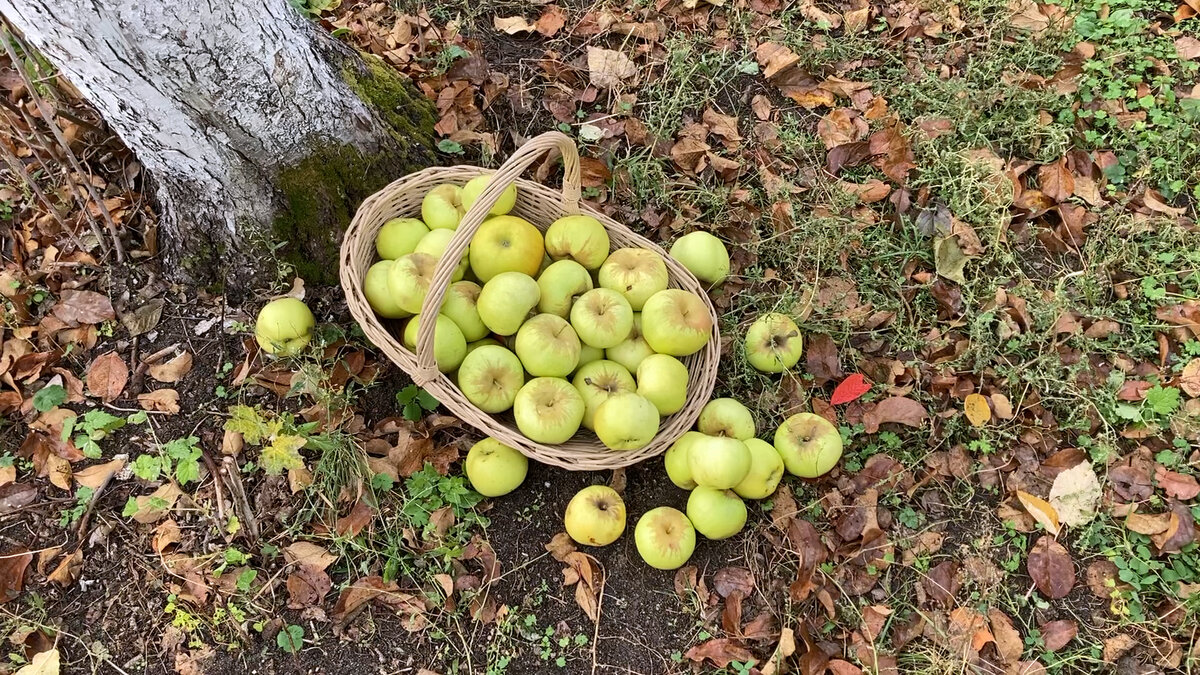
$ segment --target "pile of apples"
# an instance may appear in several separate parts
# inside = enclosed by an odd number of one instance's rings
[[[451,376],[469,402],[490,415],[510,411],[521,434],[538,443],[560,444],[575,436],[581,427],[590,430],[612,451],[628,451],[644,447],[657,435],[662,417],[678,412],[686,402],[690,373],[679,359],[701,350],[711,338],[712,321],[706,301],[690,291],[668,288],[668,268],[659,253],[638,247],[613,250],[604,225],[589,215],[570,215],[551,223],[544,235],[530,222],[509,214],[517,202],[517,187],[511,184],[492,208],[457,265],[434,328],[434,356],[438,369]],[[407,320],[402,335],[406,347],[415,350],[421,310],[437,266],[464,215],[488,184],[490,176],[480,176],[461,186],[443,183],[426,193],[421,205],[421,218],[396,218],[383,225],[375,242],[380,259],[366,272],[363,288],[367,300],[379,317]],[[729,272],[729,256],[723,244],[709,233],[695,232],[679,239],[670,254],[704,280],[718,284]]]

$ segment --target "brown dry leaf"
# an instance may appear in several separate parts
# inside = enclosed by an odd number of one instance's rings
[[[869,138],[870,154],[878,157],[871,163],[895,183],[903,185],[910,170],[916,168],[915,157],[909,141],[896,124],[875,132]]]
[[[33,555],[28,549],[22,547],[5,552],[0,557],[0,604],[10,601],[19,595],[23,588],[26,569],[33,560]]]
[[[189,373],[193,365],[193,358],[189,351],[181,353],[169,361],[151,366],[148,370],[149,375],[158,382],[167,383],[176,383]]]
[[[99,490],[108,483],[112,476],[123,469],[126,463],[125,457],[119,457],[107,463],[91,466],[74,473],[73,477],[76,482],[93,490]]]
[[[505,17],[494,16],[493,25],[496,30],[512,35],[521,32],[532,32],[536,30],[535,25],[531,24],[521,16]]]
[[[1191,397],[1200,397],[1200,358],[1195,358],[1185,365],[1179,377],[1179,388],[1186,394]]]
[[[1066,596],[1075,585],[1075,575],[1073,561],[1065,548],[1050,536],[1044,535],[1038,539],[1029,554],[1027,562],[1028,573],[1041,593],[1050,599],[1059,599]]]
[[[1179,58],[1183,60],[1190,60],[1200,58],[1200,39],[1190,36],[1183,36],[1175,39],[1174,43]]]
[[[323,547],[310,542],[299,541],[291,544],[283,549],[285,561],[290,564],[300,566],[308,566],[322,571],[326,569],[337,560],[337,556],[331,553]]]
[[[360,500],[355,505],[349,514],[336,520],[335,530],[341,537],[355,537],[370,523],[375,514],[374,509],[364,501]]]
[[[978,393],[973,393],[966,396],[964,403],[964,412],[972,426],[979,427],[987,423],[991,417],[991,410],[986,397]]]
[[[1126,634],[1120,634],[1104,640],[1103,651],[1103,658],[1105,662],[1114,663],[1131,650],[1138,645],[1137,640],[1131,636]]]
[[[1191,500],[1200,494],[1200,484],[1195,477],[1171,471],[1158,464],[1155,470],[1155,482],[1163,489],[1167,496],[1184,501]]]
[[[785,672],[785,661],[796,652],[795,634],[792,628],[788,627],[782,629],[777,647],[770,658],[760,669],[761,675],[774,675]]]
[[[1067,645],[1078,634],[1078,626],[1074,620],[1065,619],[1047,622],[1039,626],[1044,642],[1044,646],[1047,651],[1057,651]]]
[[[628,87],[636,86],[638,77],[638,70],[636,64],[623,53],[613,50],[590,46],[587,49],[587,63],[589,74],[589,82],[594,86],[602,89]]]
[[[1018,490],[1016,494],[1020,502],[1027,512],[1051,534],[1057,536],[1061,530],[1059,516],[1054,506],[1048,502],[1031,494]]]
[[[60,301],[55,305],[52,311],[55,317],[67,324],[72,326],[80,324],[98,324],[104,321],[115,319],[116,315],[112,304],[108,297],[92,291],[67,290],[62,293]]]
[[[567,21],[567,14],[564,9],[556,5],[548,5],[534,24],[536,31],[545,37],[551,37],[564,27]]]
[[[72,476],[73,472],[69,461],[55,454],[51,453],[46,456],[44,466],[45,474],[50,483],[68,492],[72,491]]]
[[[109,352],[96,358],[89,367],[86,376],[88,394],[100,398],[105,402],[110,402],[119,397],[128,380],[129,373],[128,368],[122,358],[115,352]]]
[[[920,428],[929,416],[924,407],[918,402],[910,398],[898,396],[894,396],[883,400],[863,414],[864,431],[870,434],[877,433],[881,424],[890,423],[897,423]]]
[[[1186,505],[1173,501],[1166,530],[1156,535],[1151,535],[1151,539],[1160,554],[1178,552],[1195,540],[1195,523],[1190,510]]]
[[[152,539],[152,548],[156,553],[161,554],[170,546],[177,543],[181,540],[181,531],[177,522],[173,519],[169,519],[161,523],[155,530]]]
[[[1108,560],[1099,560],[1090,564],[1086,571],[1086,580],[1090,591],[1097,597],[1104,600],[1110,600],[1119,583],[1119,570],[1114,563]]]
[[[1036,35],[1044,32],[1049,28],[1050,19],[1041,12],[1036,2],[1032,0],[1010,0],[1009,9],[1012,14],[1011,23],[1014,27],[1029,31]]]
[[[1019,660],[1024,650],[1024,645],[1020,634],[1016,629],[1011,619],[999,609],[992,608],[987,611],[992,634],[996,645],[997,651],[1004,664],[1013,664]]]
[[[958,579],[959,564],[952,560],[946,560],[933,567],[922,580],[922,584],[930,597],[946,609],[952,608],[955,603],[955,596],[960,586]]]
[[[288,469],[288,480],[289,488],[292,494],[296,494],[305,489],[313,484],[313,476],[310,470],[305,466],[300,466]]]
[[[713,579],[713,588],[722,597],[726,597],[735,592],[739,593],[744,597],[749,597],[755,585],[753,573],[749,569],[738,567],[725,567],[715,573]]]
[[[16,465],[10,465],[8,466],[0,467],[0,487],[12,483],[16,480]]]
[[[762,42],[756,49],[756,59],[763,69],[763,75],[769,80],[788,71],[800,61],[800,57],[786,46],[770,42]]]
[[[175,414],[180,412],[179,400],[179,393],[174,389],[159,389],[154,391],[138,395],[137,400],[140,407],[145,410],[149,411],[164,412],[170,414]]]
[[[1127,515],[1124,522],[1126,527],[1132,531],[1149,536],[1156,535],[1166,531],[1170,524],[1170,513],[1149,514],[1145,514],[1134,512]]]
[[[994,393],[990,395],[991,404],[996,416],[1001,419],[1008,420],[1013,418],[1014,411],[1011,403],[1005,395],[1000,393]]]
[[[73,585],[78,578],[83,566],[83,557],[82,550],[76,550],[73,554],[64,558],[59,564],[54,571],[48,575],[47,581],[55,583],[64,588]]]
[[[1147,190],[1143,196],[1143,204],[1152,211],[1175,217],[1180,217],[1186,214],[1187,209],[1182,207],[1174,207],[1167,204],[1161,195],[1153,190]]]
[[[545,549],[551,554],[554,559],[560,562],[564,562],[567,555],[577,550],[573,541],[566,532],[559,532],[553,536],[550,542],[545,545]]]
[[[156,522],[169,513],[182,493],[175,483],[165,483],[150,495],[135,497],[138,508],[137,512],[133,514],[132,518],[142,524],[148,524]],[[167,505],[162,508],[157,508],[152,505],[152,500],[161,501]]]
[[[288,576],[286,583],[289,598],[288,605],[289,609],[302,609],[320,606],[326,594],[331,590],[332,584],[331,579],[325,571],[309,565],[301,565]]]
[[[742,645],[739,641],[727,638],[716,638],[695,646],[688,650],[685,656],[688,660],[698,663],[708,660],[720,668],[724,668],[734,661],[745,663],[753,659],[753,654]]]
[[[1070,198],[1075,190],[1074,177],[1066,164],[1065,157],[1052,164],[1041,166],[1038,171],[1038,183],[1042,193],[1057,202],[1061,202]]]

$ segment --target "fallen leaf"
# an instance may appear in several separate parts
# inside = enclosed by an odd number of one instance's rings
[[[734,661],[744,663],[754,659],[753,654],[736,640],[725,638],[716,638],[695,646],[688,650],[685,656],[688,660],[699,663],[708,660],[720,668],[724,668]]]
[[[972,426],[980,427],[987,423],[991,418],[991,410],[986,397],[978,393],[973,393],[966,396],[964,403],[964,412]]]
[[[135,499],[138,509],[132,516],[134,520],[142,524],[148,524],[156,522],[172,510],[175,503],[183,493],[173,482],[163,484],[150,495],[136,497]]]
[[[870,154],[877,158],[871,163],[893,181],[901,185],[905,183],[908,172],[916,167],[915,158],[909,141],[903,134],[898,126],[894,125],[875,132],[869,137],[869,144]]]
[[[1160,465],[1155,468],[1155,481],[1169,497],[1185,501],[1193,499],[1200,494],[1200,484],[1194,476],[1186,475],[1171,471]]]
[[[123,469],[126,463],[126,458],[122,456],[104,464],[94,465],[73,473],[73,477],[76,482],[93,490],[99,490],[108,483],[112,476]]]
[[[1038,182],[1041,192],[1057,202],[1061,202],[1070,198],[1074,191],[1074,178],[1064,158],[1052,164],[1041,166],[1038,171]]]
[[[1074,566],[1071,557],[1064,547],[1050,536],[1044,535],[1038,539],[1029,554],[1027,562],[1028,573],[1041,593],[1050,599],[1059,599],[1066,596],[1074,586],[1075,582]]]
[[[322,546],[309,542],[299,541],[291,544],[283,549],[285,561],[290,564],[300,566],[308,566],[322,571],[326,569],[338,558]]]
[[[1000,393],[993,393],[990,397],[991,403],[997,417],[1006,420],[1012,419],[1014,411],[1011,403],[1005,395]]]
[[[988,616],[991,630],[999,656],[1004,664],[1012,664],[1018,661],[1024,650],[1024,645],[1019,632],[1015,628],[1011,619],[1003,612],[995,607],[988,610]]]
[[[0,603],[8,602],[18,596],[23,588],[25,571],[33,559],[32,552],[22,547],[7,552],[0,556]]]
[[[760,669],[762,675],[774,675],[785,672],[785,661],[796,652],[795,638],[793,629],[789,627],[784,627],[781,632],[779,641],[772,655],[764,665]]]
[[[165,303],[164,298],[155,298],[133,311],[121,315],[121,321],[131,337],[137,336],[150,332],[159,324]]]
[[[53,453],[46,456],[44,465],[45,475],[52,485],[69,492],[72,491],[72,476],[73,472],[69,461]]]
[[[1038,625],[1044,641],[1044,648],[1048,651],[1058,651],[1068,644],[1078,634],[1078,626],[1074,620],[1065,619],[1052,621]]]
[[[910,398],[898,396],[894,396],[883,400],[878,403],[863,415],[864,432],[871,434],[876,433],[882,423],[897,423],[920,428],[929,415],[920,403]]]
[[[1138,644],[1138,640],[1127,634],[1119,634],[1105,640],[1103,644],[1103,658],[1106,663],[1114,663],[1131,650]]]
[[[34,655],[30,662],[16,671],[15,675],[60,675],[60,655],[58,649],[51,649]]]
[[[625,87],[631,87],[637,84],[638,70],[636,64],[623,53],[613,50],[590,46],[587,49],[587,63],[589,74],[589,80],[592,85],[603,89]]]
[[[1049,494],[1049,502],[1056,511],[1060,522],[1070,526],[1081,526],[1091,521],[1096,513],[1096,508],[1102,496],[1102,488],[1090,461],[1085,461],[1059,473],[1055,479]]]
[[[145,410],[149,411],[164,412],[170,414],[175,414],[180,412],[179,400],[179,393],[174,389],[159,389],[151,392],[138,395],[137,400],[140,407]]]
[[[851,402],[859,398],[871,389],[871,384],[867,382],[862,374],[858,373],[852,373],[836,386],[830,400],[830,405],[838,405]]]
[[[1023,491],[1018,490],[1016,494],[1020,502],[1027,512],[1051,534],[1057,536],[1061,530],[1059,514],[1054,506],[1045,500]]]
[[[808,343],[805,347],[807,371],[814,379],[816,385],[821,386],[828,382],[842,377],[843,373],[836,344],[830,335],[818,334],[808,338]]]
[[[951,559],[940,563],[932,568],[922,580],[922,584],[929,595],[934,601],[940,604],[946,609],[952,609],[955,603],[955,596],[960,586],[958,579],[959,564]]]
[[[739,567],[725,567],[715,573],[713,579],[713,588],[722,597],[727,597],[735,592],[739,593],[744,597],[749,597],[755,585],[753,574],[748,569]]]
[[[151,366],[148,370],[149,375],[157,381],[164,383],[174,383],[180,381],[193,367],[193,358],[191,354],[185,351],[168,361]]]
[[[303,609],[320,606],[326,594],[331,590],[332,584],[331,579],[325,571],[309,565],[300,565],[287,578],[286,585],[289,597],[288,608],[293,609]]]
[[[1167,529],[1161,533],[1155,535],[1151,535],[1151,539],[1160,554],[1179,552],[1195,540],[1195,522],[1190,509],[1186,505],[1172,500]]]
[[[1188,362],[1182,370],[1179,379],[1179,388],[1186,394],[1191,397],[1200,397],[1200,358],[1195,358]]]
[[[182,533],[178,524],[174,519],[169,519],[159,524],[155,529],[152,539],[152,548],[156,553],[161,554],[168,548],[181,540]]]
[[[934,242],[934,254],[935,270],[940,276],[963,285],[967,284],[965,276],[965,267],[972,257],[966,254],[960,246],[957,235],[950,235],[936,238]]]
[[[55,317],[72,326],[80,324],[98,324],[104,321],[117,318],[112,304],[107,296],[91,291],[67,290],[62,293],[60,300],[54,307],[52,311]]]
[[[1147,536],[1156,535],[1166,531],[1170,524],[1170,513],[1149,514],[1145,514],[1134,512],[1129,514],[1125,517],[1124,524],[1130,530]]]
[[[339,536],[352,538],[358,535],[371,521],[376,513],[365,501],[359,500],[349,514],[338,519],[335,524],[335,530]]]
[[[1190,36],[1184,36],[1176,38],[1174,42],[1177,53],[1180,59],[1185,60],[1190,60],[1200,58],[1200,39]]]
[[[567,19],[567,14],[564,9],[556,5],[548,5],[543,11],[535,23],[535,27],[536,31],[545,37],[551,37],[565,26]]]
[[[497,31],[501,31],[510,35],[522,32],[533,32],[537,28],[521,16],[505,17],[495,16],[493,20],[493,26]]]
[[[1097,597],[1104,600],[1110,600],[1117,589],[1119,581],[1119,570],[1114,563],[1108,560],[1099,560],[1090,564],[1086,571],[1086,580],[1090,591]]]
[[[122,358],[114,352],[109,352],[96,358],[89,367],[86,376],[86,381],[88,393],[101,399],[105,402],[110,402],[119,397],[128,380],[129,373],[128,368]]]
[[[78,578],[83,566],[83,557],[82,550],[77,550],[72,554],[64,558],[56,568],[47,578],[47,581],[55,583],[64,588],[73,585]]]

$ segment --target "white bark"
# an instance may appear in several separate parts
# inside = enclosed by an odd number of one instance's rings
[[[339,69],[351,52],[314,27],[283,0],[210,0],[200,3],[165,0],[0,0],[0,12],[82,92],[150,172],[160,208],[160,233],[169,263],[178,262],[199,248],[245,251],[248,229],[269,224],[282,204],[272,184],[275,171],[303,159],[316,144],[348,144],[371,152],[390,140],[378,119],[346,84]]]

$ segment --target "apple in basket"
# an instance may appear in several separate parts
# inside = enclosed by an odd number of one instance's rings
[[[602,349],[613,347],[621,343],[631,333],[633,326],[633,311],[628,301],[618,292],[605,288],[598,288],[585,292],[571,307],[571,323],[583,343]]]
[[[669,279],[666,266],[660,255],[650,250],[638,248],[622,248],[611,252],[599,269],[598,280],[600,287],[614,290],[622,294],[628,301],[633,310],[641,311],[644,305],[652,295],[667,288]]]
[[[541,232],[532,224],[525,220],[514,216],[503,215],[491,217],[482,224],[472,238],[469,248],[469,263],[476,276],[485,283],[502,272],[519,272],[535,278],[538,274],[544,257],[544,245]]]
[[[485,413],[499,413],[510,409],[525,381],[524,368],[517,355],[498,344],[483,345],[471,350],[464,358],[457,372],[457,383],[467,400]]]
[[[465,212],[462,202],[462,190],[459,186],[452,184],[443,184],[433,188],[424,196],[421,206],[421,215],[425,225],[430,229],[446,229],[453,230],[457,228],[462,216]]]
[[[461,200],[465,211],[470,209],[476,200],[492,180],[492,175],[481,175],[470,180],[462,187]],[[504,215],[509,213],[515,205],[517,197],[517,187],[515,183],[507,186],[502,192],[500,197],[489,211],[489,215]]]
[[[610,248],[610,239],[605,226],[593,217],[586,215],[570,215],[554,221],[545,232],[545,245],[547,254],[555,261],[572,260],[589,270],[598,270],[609,256]]]
[[[710,338],[713,323],[709,308],[702,299],[690,292],[679,289],[667,289],[656,293],[646,300],[642,310],[642,334],[648,345],[657,352],[679,357],[693,354],[705,346]]]
[[[549,265],[542,271],[537,280],[541,293],[538,308],[540,312],[556,315],[565,319],[569,318],[571,309],[577,298],[593,289],[593,282],[590,274],[583,266],[572,260],[560,260]]]
[[[500,335],[507,336],[516,334],[528,315],[538,304],[540,297],[540,290],[536,281],[528,275],[517,272],[504,272],[495,276],[484,284],[476,303],[477,309],[481,319],[488,329]]]
[[[413,252],[417,244],[429,231],[423,222],[414,218],[396,218],[386,222],[381,228],[376,237],[376,249],[381,259],[392,260]]]

